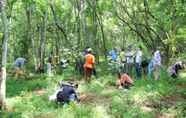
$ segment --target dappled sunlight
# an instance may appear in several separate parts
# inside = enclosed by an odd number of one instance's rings
[[[130,95],[131,96],[133,101],[135,101],[136,104],[139,104],[148,99],[148,95],[153,93],[150,93],[146,92],[144,87],[139,87],[141,88],[135,88]]]
[[[35,82],[23,80],[21,81],[16,81],[19,88],[19,93],[14,93],[16,94],[9,93],[10,95],[7,99],[7,106],[10,106],[8,111],[13,112],[21,112],[21,117],[28,118],[61,118],[62,116],[68,118],[113,118],[113,116],[120,117],[125,117],[148,116],[151,118],[157,110],[161,108],[163,112],[160,116],[175,116],[181,111],[176,109],[177,105],[177,101],[184,101],[184,96],[179,95],[183,98],[173,100],[174,102],[166,103],[169,104],[174,103],[172,107],[167,108],[167,106],[165,101],[160,105],[159,101],[162,100],[164,101],[163,96],[169,93],[169,91],[176,90],[169,88],[174,88],[173,83],[169,83],[165,80],[157,81],[151,80],[147,80],[135,81],[135,85],[128,90],[122,89],[117,89],[115,85],[115,81],[114,76],[105,76],[98,79],[92,79],[91,83],[79,82],[79,87],[78,89],[79,95],[82,99],[79,104],[73,104],[62,106],[52,102],[48,101],[48,96],[54,92],[58,87],[58,81],[65,80],[63,76],[58,75],[53,77],[47,77],[41,80],[39,79],[33,81]],[[14,89],[15,83],[9,81],[9,86],[8,91],[13,92],[12,90]],[[179,87],[182,87],[182,81],[180,81]],[[20,89],[22,85],[26,89]],[[181,109],[182,107],[177,106]],[[71,78],[68,79],[71,81]],[[169,97],[166,98],[169,99]]]
[[[96,105],[93,109],[94,114],[93,118],[111,118],[111,117],[107,112],[107,108],[104,107],[106,106]]]
[[[180,75],[180,77],[185,79],[186,81],[186,72],[182,72],[178,75]]]

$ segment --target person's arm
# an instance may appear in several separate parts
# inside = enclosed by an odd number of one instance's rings
[[[95,66],[95,57],[93,56],[92,61],[92,65],[94,69]]]

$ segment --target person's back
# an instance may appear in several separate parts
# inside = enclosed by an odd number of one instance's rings
[[[20,68],[25,64],[26,60],[25,58],[20,57],[15,60],[15,65],[14,63],[15,66]]]
[[[116,61],[117,57],[117,54],[115,50],[114,49],[110,51],[111,59],[114,61]]]
[[[141,49],[137,51],[136,54],[136,58],[135,59],[136,63],[137,63],[141,64],[142,62],[142,53]]]
[[[119,88],[124,88],[122,87],[129,89],[130,86],[133,86],[133,82],[134,83],[130,76],[127,76],[129,75],[125,73],[121,75],[122,74],[118,73],[119,81],[118,79],[116,83]]]
[[[125,62],[126,61],[125,54],[124,50],[123,49],[120,53],[120,58],[122,62]]]
[[[94,64],[95,62],[95,58],[93,54],[92,53],[92,49],[91,48],[87,50],[88,52],[88,53],[85,57],[84,72],[85,77],[85,81],[90,82],[90,79],[94,68],[95,68]]]
[[[126,73],[122,75],[120,79],[121,83],[126,83],[133,84],[133,81]]]
[[[93,67],[94,61],[94,57],[95,59],[94,55],[93,55],[89,53],[89,55],[88,53],[85,57],[85,63],[84,67],[92,69]]]
[[[178,74],[178,71],[182,69],[183,69],[182,64],[182,62],[176,62],[176,63],[169,67],[168,69],[168,73],[169,73],[171,77],[176,78],[177,78]]]
[[[160,79],[160,75],[161,63],[161,57],[160,52],[158,49],[156,52],[155,50],[153,61],[154,59],[154,74],[155,80],[159,80]]]
[[[71,94],[72,96],[74,94],[76,97],[76,93],[73,87],[68,85],[64,85],[61,92],[60,90],[57,94],[57,101],[63,103],[69,103],[70,101]]]
[[[126,57],[127,63],[133,63],[134,59],[133,61],[133,53],[134,52],[130,51],[128,53],[127,51]]]
[[[160,67],[161,63],[161,58],[160,51],[158,49],[154,54],[154,63],[155,65],[159,65]]]

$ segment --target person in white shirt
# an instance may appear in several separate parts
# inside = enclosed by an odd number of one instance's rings
[[[158,50],[156,50],[154,54],[153,61],[154,59],[154,74],[155,80],[156,80],[160,79],[160,75],[161,63],[161,58],[160,51]]]
[[[142,52],[142,48],[140,47],[137,49],[135,61],[136,75],[137,79],[141,79],[142,73],[141,75],[142,71],[141,73],[142,69],[141,70],[142,57],[143,53]]]

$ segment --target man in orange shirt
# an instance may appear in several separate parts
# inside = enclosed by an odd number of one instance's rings
[[[87,50],[88,54],[85,55],[85,62],[84,67],[85,77],[85,81],[90,82],[90,77],[91,79],[92,72],[94,68],[95,58],[93,54],[92,53],[92,49],[90,48],[88,49]]]
[[[125,73],[123,74],[118,73],[120,74],[118,74],[119,80],[117,80],[116,84],[118,87],[119,88],[123,88],[123,87],[127,89],[129,89],[129,87],[133,85],[134,82],[133,81],[130,77],[131,76],[127,76],[129,75]]]

